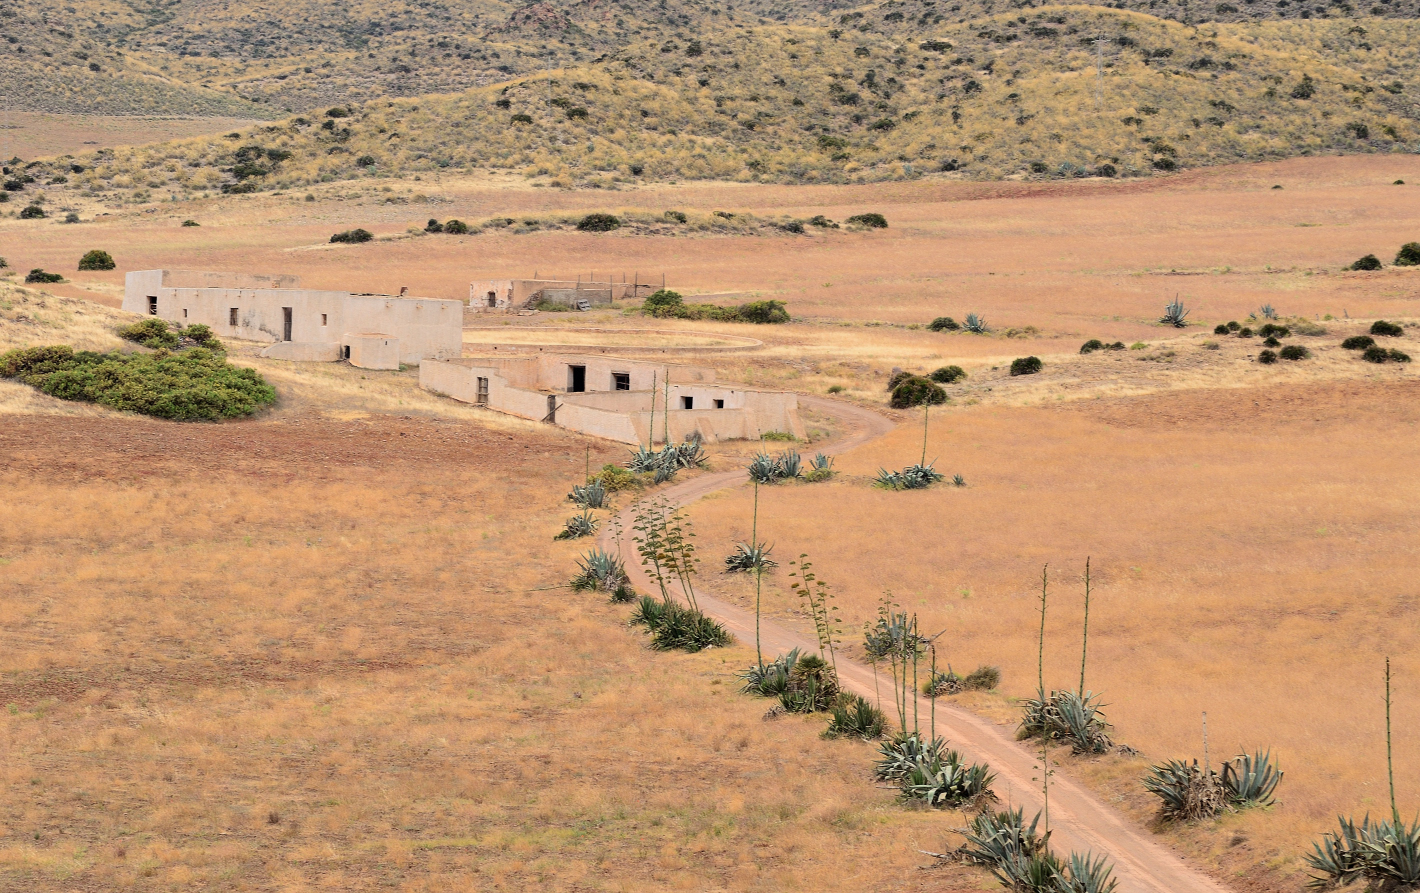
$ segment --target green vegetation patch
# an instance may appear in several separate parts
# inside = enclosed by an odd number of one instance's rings
[[[249,415],[276,402],[276,392],[256,371],[232,366],[221,352],[200,348],[174,353],[162,350],[150,354],[136,353],[75,351],[66,345],[17,349],[0,356],[0,377],[21,381],[59,399],[95,403],[114,409],[181,421],[233,418]]]
[[[756,301],[737,306],[726,307],[709,304],[687,304],[679,293],[664,288],[649,296],[643,304],[641,312],[652,317],[762,324],[777,324],[790,322],[790,317],[783,301],[775,300]]]

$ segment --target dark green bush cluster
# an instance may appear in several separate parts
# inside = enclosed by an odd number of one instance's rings
[[[1289,361],[1297,361],[1306,359],[1311,356],[1309,349],[1304,346],[1294,344],[1282,347],[1279,353],[1280,358]]]
[[[846,222],[849,224],[854,224],[869,228],[888,228],[888,223],[883,214],[872,212],[868,212],[862,214],[854,215],[847,218]]]
[[[114,409],[177,420],[213,420],[249,415],[277,400],[275,390],[254,371],[230,365],[223,354],[202,347],[175,353],[161,351],[151,354],[75,352],[65,345],[14,350],[0,357],[0,377],[19,380],[60,399],[96,403]]]
[[[153,317],[149,317],[119,329],[117,334],[123,339],[134,342],[153,349],[170,349],[178,346],[180,339],[166,320]]]
[[[94,248],[83,255],[78,264],[78,271],[106,271],[115,269],[115,263],[111,255],[106,251]]]
[[[20,211],[19,216],[22,219],[45,219],[47,215],[41,206],[32,203]]]
[[[999,667],[983,665],[965,676],[958,675],[949,667],[945,673],[938,672],[923,685],[923,693],[930,697],[951,694],[958,694],[966,691],[981,690],[990,691],[998,686],[1001,676]]]
[[[721,647],[731,643],[732,638],[721,624],[696,609],[672,600],[641,596],[630,623],[646,626],[651,634],[651,647],[656,650],[682,650],[692,653],[711,647]]]
[[[1396,266],[1420,266],[1420,242],[1410,242],[1402,246],[1398,252],[1394,262]]]
[[[769,300],[750,302],[739,306],[725,307],[709,304],[687,304],[679,293],[666,289],[661,289],[649,296],[643,304],[642,312],[653,317],[761,324],[777,324],[789,322],[790,318],[783,301]]]
[[[942,384],[951,384],[967,377],[967,375],[961,367],[956,365],[942,366],[930,373],[927,377],[933,381]]]
[[[352,244],[365,243],[371,241],[374,237],[373,233],[362,228],[357,228],[352,230],[344,231],[333,234],[330,238],[330,243],[345,243]]]
[[[470,230],[467,224],[457,219],[452,219],[442,223],[436,219],[431,218],[425,226],[424,231],[428,233],[463,234],[468,234]]]
[[[585,232],[609,232],[621,227],[622,221],[617,217],[610,214],[597,212],[586,215],[577,223],[577,230]]]
[[[1082,345],[1079,352],[1082,354],[1089,354],[1094,352],[1103,350],[1114,351],[1121,351],[1127,349],[1123,342],[1118,341],[1111,343],[1106,343],[1098,339],[1090,339]]]
[[[1363,350],[1375,345],[1375,339],[1368,335],[1350,336],[1343,341],[1341,346],[1345,349],[1350,350]]]
[[[1010,372],[1010,376],[1018,376],[1036,374],[1043,370],[1043,363],[1038,357],[1032,356],[1021,358],[1017,358],[1011,363]]]
[[[47,272],[41,268],[34,268],[25,276],[25,282],[33,284],[57,283],[63,281],[63,275],[56,273],[51,273]]]
[[[1263,349],[1258,356],[1258,362],[1265,365],[1276,364],[1278,357],[1276,352],[1270,349]]]
[[[1368,254],[1358,259],[1350,265],[1348,269],[1352,271],[1374,271],[1382,269],[1382,262],[1373,254]]]
[[[1362,356],[1365,361],[1378,364],[1383,364],[1388,362],[1409,363],[1411,358],[1407,354],[1395,349],[1386,349],[1379,346],[1372,346],[1365,349]]]
[[[893,408],[902,409],[925,405],[939,405],[947,402],[947,393],[933,379],[905,372],[899,372],[889,380],[888,387],[891,394],[890,404]]]
[[[1374,336],[1391,337],[1399,337],[1404,334],[1404,330],[1400,325],[1383,320],[1377,320],[1370,328],[1369,333]]]
[[[939,317],[932,320],[928,327],[932,331],[936,332],[943,331],[955,331],[960,329],[961,325],[951,317]]]

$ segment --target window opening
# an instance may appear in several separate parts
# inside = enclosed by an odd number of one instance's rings
[[[477,390],[476,403],[483,405],[488,403],[489,397],[489,379],[485,377],[477,377]]]
[[[631,389],[630,378],[630,373],[618,373],[614,372],[612,375],[613,390],[620,391],[628,391]]]
[[[681,409],[686,410],[690,410],[694,408],[694,399],[690,396],[682,396],[680,399],[681,405]]]
[[[724,399],[713,399],[713,405],[715,409],[724,409]]]
[[[568,391],[575,393],[585,392],[586,388],[586,367],[582,365],[569,365],[569,380]]]
[[[238,316],[239,308],[234,307],[229,309],[229,325],[236,327],[238,324]]]
[[[157,296],[148,296],[148,311],[150,315],[158,315],[158,309],[157,304],[158,300]]]
[[[487,294],[487,306],[490,308],[496,308],[497,305],[496,292],[490,290]]]
[[[288,342],[292,340],[292,318],[293,308],[287,307],[283,307],[283,340]]]
[[[321,326],[323,327],[327,326],[328,315],[322,312],[321,317]]]
[[[183,308],[183,317],[184,319],[188,318],[188,310],[187,308]]]

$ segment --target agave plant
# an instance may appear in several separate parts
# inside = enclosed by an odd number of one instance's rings
[[[1367,815],[1359,827],[1349,819],[1339,818],[1340,832],[1329,832],[1306,858],[1309,865],[1322,874],[1313,877],[1310,887],[1326,887],[1349,883],[1359,878],[1376,882],[1383,890],[1394,886],[1409,887],[1420,883],[1420,822],[1412,827],[1397,819],[1372,824]]]
[[[1008,889],[1019,889],[1015,879],[1023,873],[1024,865],[1040,854],[1048,851],[1048,835],[1038,835],[1036,830],[1040,819],[1039,813],[1027,827],[1023,818],[1023,809],[997,811],[984,811],[975,817],[963,832],[966,841],[957,851],[962,860],[989,867]]]
[[[1066,861],[1064,875],[1057,878],[1056,889],[1061,893],[1113,893],[1117,888],[1117,882],[1112,876],[1112,866],[1105,856],[1094,857],[1088,852],[1083,854],[1072,852]]]
[[[1267,751],[1251,755],[1242,754],[1224,764],[1222,768],[1222,783],[1232,802],[1238,806],[1268,806],[1274,802],[1273,795],[1283,776],[1282,771],[1273,765],[1271,753]]]
[[[1182,328],[1186,326],[1186,318],[1189,312],[1184,306],[1180,299],[1176,297],[1174,300],[1167,305],[1164,314],[1160,319],[1161,323],[1171,325],[1175,327]]]
[[[777,562],[768,557],[773,547],[758,543],[751,546],[740,542],[733,553],[725,558],[726,573],[741,572],[749,572],[757,569],[766,570],[777,566]]]
[[[945,479],[943,475],[936,472],[932,464],[915,464],[894,473],[881,468],[875,480],[875,485],[885,489],[898,490],[923,489]]]
[[[800,653],[797,647],[780,656],[770,663],[761,665],[752,665],[738,676],[745,681],[740,691],[767,697],[777,698],[789,689],[789,680]]]
[[[677,465],[669,465],[663,464],[655,467],[653,475],[653,483],[658,484],[663,483],[672,479],[678,471]]]
[[[822,453],[817,453],[812,461],[812,468],[816,471],[824,471],[831,470],[833,463],[833,458]]]
[[[1109,726],[1102,711],[1101,698],[1088,691],[1082,696],[1072,691],[1052,691],[1048,697],[1042,692],[1037,697],[1025,699],[1023,716],[1018,735],[1023,738],[1040,737],[1068,742],[1076,754],[1096,754],[1105,752],[1113,745],[1108,733]]]
[[[874,740],[882,737],[886,723],[886,718],[882,711],[861,696],[853,696],[841,699],[831,707],[829,724],[823,736],[827,738],[856,738],[864,740]]]
[[[1277,312],[1273,306],[1269,304],[1264,304],[1259,309],[1258,313],[1264,318],[1270,320],[1276,320],[1278,316]]]
[[[619,558],[598,548],[594,548],[578,560],[578,572],[569,585],[576,591],[599,590],[614,592],[626,585],[627,575],[622,562]]]
[[[968,313],[962,326],[966,331],[981,334],[989,331],[987,324],[984,318],[975,313]]]
[[[901,780],[904,797],[922,801],[933,808],[953,808],[994,798],[990,789],[995,777],[987,765],[979,764],[966,765],[958,752],[950,750],[942,753],[938,759],[917,762]]]
[[[897,735],[879,746],[881,757],[875,765],[875,777],[881,781],[899,782],[919,763],[940,762],[940,756],[946,749],[946,740],[940,737],[928,740],[915,731],[904,735]]]
[[[584,509],[581,514],[569,518],[566,522],[564,530],[557,534],[555,539],[562,540],[579,538],[594,535],[599,523],[589,509]]]
[[[957,487],[965,487],[967,484],[966,480],[961,474],[954,474],[952,480],[953,485]]]
[[[791,450],[786,450],[775,460],[778,477],[785,479],[792,479],[801,476],[801,458],[798,452]]]
[[[767,484],[780,480],[800,477],[802,472],[802,461],[799,453],[792,450],[787,450],[776,456],[772,456],[761,451],[755,455],[747,469],[750,478],[758,483]]]
[[[781,705],[788,713],[811,713],[826,710],[837,701],[840,689],[836,675],[832,667],[818,655],[810,654],[799,658],[789,673],[788,688],[780,696]]]
[[[574,485],[572,491],[569,495],[569,500],[585,508],[592,509],[606,508],[607,504],[607,491],[603,483],[599,480],[593,480],[585,485]]]
[[[1187,821],[1211,818],[1227,807],[1227,798],[1217,773],[1200,767],[1195,759],[1190,764],[1175,759],[1151,767],[1143,782],[1144,788],[1161,799],[1161,816],[1166,819]]]
[[[626,467],[630,470],[637,473],[652,471],[660,465],[660,457],[658,453],[639,445],[632,453],[631,459],[626,463]]]

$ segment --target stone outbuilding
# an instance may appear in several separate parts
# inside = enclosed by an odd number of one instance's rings
[[[136,314],[152,315],[184,325],[205,324],[220,338],[270,342],[261,355],[279,359],[332,362],[344,359],[365,369],[398,369],[401,364],[418,364],[427,359],[448,359],[462,355],[463,301],[355,293],[302,288],[296,276],[172,270],[130,271],[126,276],[123,309]]]
[[[603,355],[537,353],[532,355],[457,359],[426,362],[420,367],[420,384],[426,389],[463,401],[529,419],[544,421],[583,433],[629,444],[663,443],[667,433],[673,443],[697,434],[706,442],[734,439],[756,439],[766,432],[781,431],[803,439],[806,432],[798,414],[797,395],[716,384],[714,370],[680,365],[667,365]]]

